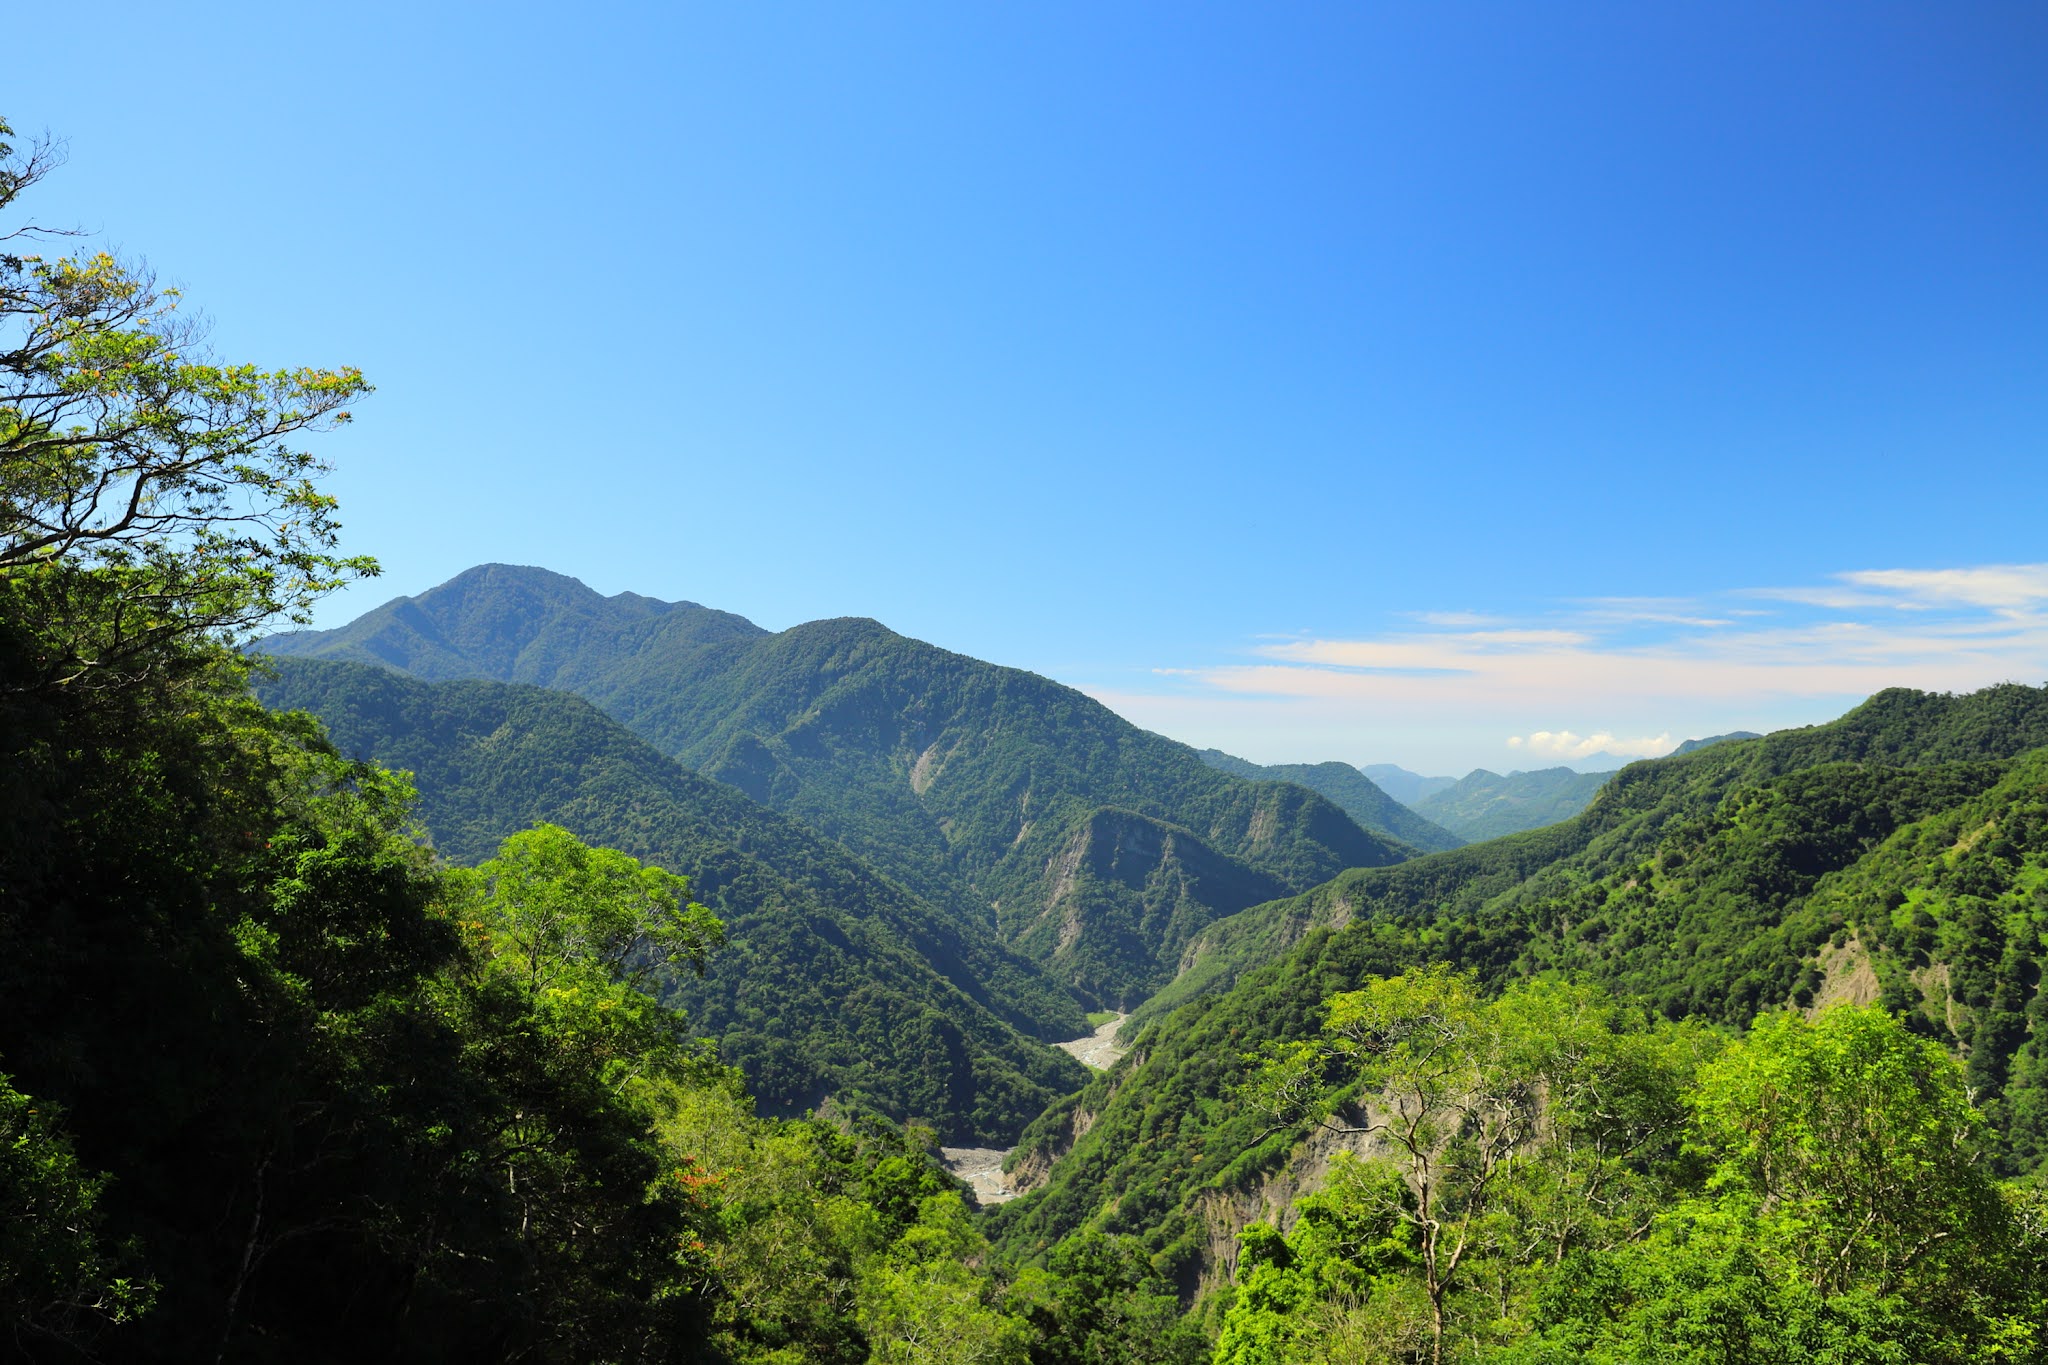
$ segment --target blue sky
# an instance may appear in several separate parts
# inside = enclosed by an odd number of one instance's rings
[[[15,65],[0,113],[68,140],[70,161],[30,202],[40,219],[84,224],[185,287],[229,358],[363,366],[379,389],[347,432],[323,440],[354,547],[380,556],[387,575],[326,605],[327,625],[486,560],[548,564],[594,585],[721,605],[772,626],[843,613],[1087,687],[1145,725],[1264,760],[1394,761],[1433,772],[1535,765],[1602,737],[1645,753],[1687,735],[1821,720],[1887,682],[1958,688],[2048,672],[2048,11],[2035,3],[1844,5],[1716,4],[418,6],[107,6],[76,54]]]

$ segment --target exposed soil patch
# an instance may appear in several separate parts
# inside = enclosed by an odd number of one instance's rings
[[[1859,941],[1852,938],[1845,945],[1825,945],[1816,958],[1824,979],[1806,1013],[1814,1018],[1829,1005],[1840,1002],[1860,1007],[1874,1003],[1880,995],[1880,986],[1868,954]]]

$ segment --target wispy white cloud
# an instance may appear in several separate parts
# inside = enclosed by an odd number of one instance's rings
[[[1510,736],[1506,742],[1509,747],[1547,756],[1569,759],[1584,758],[1603,753],[1626,757],[1657,757],[1672,752],[1678,744],[1668,732],[1652,737],[1628,739],[1603,731],[1583,736],[1569,730],[1557,731],[1536,731],[1526,736]]]
[[[1939,569],[1880,569],[1849,571],[1834,576],[1834,583],[1748,589],[1745,595],[1841,611],[1875,610],[1922,611],[1943,608],[1982,608],[2006,614],[2025,615],[2048,605],[2048,564],[1974,566]]]
[[[1933,570],[1863,570],[1840,575],[1845,582],[1898,595],[1915,605],[1961,604],[2017,613],[2048,603],[2048,564],[2002,565]]]
[[[1731,615],[1709,615],[1702,604],[1692,599],[1658,598],[1605,597],[1581,600],[1580,606],[1586,619],[1609,625],[1678,625],[1712,629],[1732,625]]]
[[[1511,624],[1507,618],[1483,613],[1465,611],[1424,611],[1407,614],[1413,619],[1427,625],[1449,628],[1476,628]]]
[[[1359,636],[1261,638],[1238,659],[1161,670],[1161,690],[1097,691],[1097,695],[1142,723],[1199,720],[1237,727],[1240,742],[1269,724],[1297,734],[1353,735],[1390,753],[1382,737],[1414,732],[1466,735],[1464,752],[1498,751],[1502,731],[1514,732],[1522,752],[1570,758],[1601,751],[1647,755],[1673,736],[1823,719],[1888,686],[1960,692],[2002,681],[2048,679],[2048,564],[1850,570],[1813,585],[1738,587],[1696,598],[1610,597],[1570,602],[1522,617],[1471,611],[1414,614],[1403,628]]]
[[[1860,591],[1835,585],[1819,585],[1795,587],[1767,587],[1739,590],[1740,594],[1748,597],[1834,610],[1893,609],[1914,605],[1910,600],[1875,592]]]

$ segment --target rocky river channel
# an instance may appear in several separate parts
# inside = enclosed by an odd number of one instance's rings
[[[972,1187],[979,1202],[984,1205],[1003,1202],[1015,1197],[1017,1192],[1009,1186],[1002,1168],[1003,1161],[1013,1149],[943,1147],[941,1151],[944,1164],[949,1171]],[[1127,1049],[1116,1041],[1117,1032],[1127,1015],[1119,1013],[1087,1036],[1054,1045],[1068,1052],[1093,1070],[1107,1070]]]

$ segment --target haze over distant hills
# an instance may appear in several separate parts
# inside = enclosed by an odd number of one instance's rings
[[[1384,793],[1464,842],[1480,841],[1547,825],[1574,815],[1592,799],[1610,774],[1638,760],[1603,751],[1573,762],[1531,771],[1518,770],[1502,775],[1480,768],[1460,779],[1441,776],[1424,776],[1391,764],[1368,765],[1361,769]],[[1682,742],[1673,752],[1674,757],[1728,740],[1758,738],[1754,732],[1740,731]]]
[[[1391,797],[1412,809],[1419,800],[1454,784],[1457,778],[1445,776],[1424,776],[1392,764],[1370,764],[1360,766],[1360,771]]]
[[[1558,765],[1580,773],[1601,773],[1615,771],[1638,759],[1603,750],[1583,757],[1564,761]]]
[[[576,691],[670,757],[834,838],[964,924],[988,926],[1092,1005],[1133,1006],[1171,978],[1186,942],[1217,917],[1313,886],[1349,867],[1390,865],[1411,855],[1409,846],[1363,828],[1333,802],[1302,786],[1250,780],[1211,769],[1190,747],[1136,728],[1084,694],[1036,675],[955,655],[858,618],[814,622],[772,634],[733,614],[624,593],[605,598],[573,579],[541,569],[494,565],[475,568],[426,593],[389,602],[342,629],[275,636],[260,647],[276,655],[373,663],[431,680],[482,678]]]
[[[1391,797],[1356,767],[1335,761],[1311,764],[1258,765],[1214,749],[1204,749],[1200,755],[1204,762],[1219,770],[1256,780],[1292,782],[1319,792],[1347,811],[1364,828],[1385,834],[1426,853],[1462,845],[1462,839],[1416,814],[1413,810]]]
[[[1606,770],[1584,773],[1561,767],[1501,775],[1481,768],[1461,778],[1419,775],[1392,764],[1377,764],[1358,769],[1335,762],[1260,770],[1320,789],[1334,798],[1361,785],[1343,774],[1361,775],[1383,803],[1390,800],[1406,813],[1406,819],[1378,815],[1369,798],[1359,803],[1368,814],[1383,821],[1383,828],[1430,852],[1536,828],[1565,819],[1583,809],[1610,774]],[[1353,814],[1368,823],[1367,815]]]
[[[1578,773],[1564,766],[1502,775],[1481,768],[1416,802],[1415,811],[1471,843],[1551,825],[1582,811],[1612,775],[1606,772]]]

